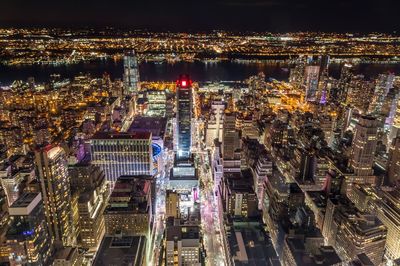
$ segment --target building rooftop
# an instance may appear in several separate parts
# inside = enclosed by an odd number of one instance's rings
[[[149,176],[122,176],[117,179],[112,192],[109,199],[109,203],[105,210],[105,214],[113,212],[125,212],[146,213],[150,204],[151,188],[151,181]]]
[[[200,237],[200,230],[199,226],[195,225],[174,225],[170,226],[167,226],[166,233],[166,237],[167,241],[181,240],[184,239],[199,239]]]
[[[337,264],[341,263],[341,259],[335,251],[332,246],[321,246],[318,251],[313,254],[307,251],[302,238],[292,237],[288,237],[285,241],[288,246],[291,253],[294,258],[296,265],[309,266],[315,266],[319,265],[322,266],[328,266]]]
[[[66,247],[61,249],[60,249],[56,252],[55,257],[56,261],[57,260],[71,261],[76,255],[75,255],[78,251],[78,249],[76,248],[70,247]]]
[[[243,170],[239,173],[240,172],[234,173],[225,173],[224,176],[225,181],[227,184],[227,186],[231,192],[241,192],[254,193],[254,190],[252,186],[253,179],[253,175],[249,169],[245,169],[247,170]]]
[[[151,138],[151,132],[131,132],[127,133],[117,132],[96,132],[92,138],[92,139],[96,140],[100,140],[107,139],[107,140],[114,139],[129,139],[146,140],[150,140]]]
[[[111,265],[128,266],[138,266],[145,265],[145,259],[144,257],[146,249],[146,236],[126,236],[122,237],[104,237],[101,244],[94,261],[93,266],[107,266]]]
[[[42,200],[41,193],[27,192],[29,193],[25,193],[18,198],[9,208],[9,211],[10,215],[29,215],[31,212],[39,203]]]
[[[323,209],[325,209],[327,204],[327,200],[326,193],[322,191],[306,191],[305,194],[312,200],[316,207]]]
[[[239,220],[236,219],[233,223],[233,225],[228,233],[228,242],[232,260],[234,260],[235,265],[253,265],[258,266],[265,265],[269,266],[276,265],[280,265],[278,258],[270,238],[262,227],[260,222],[256,221],[251,222]]]
[[[136,116],[129,129],[128,128],[128,132],[151,132],[154,139],[156,137],[163,138],[164,138],[165,132],[166,131],[167,119],[163,117],[154,117]]]

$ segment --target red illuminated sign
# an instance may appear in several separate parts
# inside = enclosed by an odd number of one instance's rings
[[[182,88],[186,88],[191,87],[192,83],[192,82],[189,77],[188,75],[181,75],[177,81],[177,85]]]

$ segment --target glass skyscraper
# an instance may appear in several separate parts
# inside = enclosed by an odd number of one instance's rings
[[[73,234],[72,222],[70,181],[68,173],[67,157],[64,149],[59,146],[52,147],[50,145],[35,152],[35,161],[37,168],[37,172],[40,183],[46,215],[48,225],[52,236],[57,243],[61,243],[66,246],[71,245],[75,243],[75,237]]]
[[[177,83],[177,93],[176,91],[177,99],[177,113],[176,118],[177,122],[178,142],[178,149],[177,158],[180,160],[184,160],[189,159],[190,155],[191,141],[191,129],[192,107],[192,82],[188,75],[181,75]]]
[[[129,94],[134,93],[138,91],[139,82],[139,78],[138,63],[136,55],[134,51],[129,51],[131,52],[126,53],[123,58],[124,68],[123,80],[124,82],[124,92],[125,94]]]

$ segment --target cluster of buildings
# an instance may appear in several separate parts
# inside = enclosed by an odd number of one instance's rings
[[[355,75],[351,64],[344,64],[339,80],[329,76],[329,56],[314,57],[300,57],[291,69],[289,82],[267,81],[263,74],[248,78],[246,87],[227,90],[208,91],[204,89],[201,96],[205,133],[204,140],[211,155],[211,166],[214,182],[214,189],[221,207],[221,221],[227,245],[226,253],[232,264],[237,264],[240,259],[250,263],[253,251],[241,248],[240,237],[236,234],[237,244],[229,245],[233,234],[229,233],[238,221],[249,223],[257,221],[263,224],[281,264],[288,265],[380,265],[387,263],[395,265],[400,264],[399,236],[399,187],[400,155],[398,124],[400,105],[399,78],[392,73],[381,74],[374,80],[365,80],[363,76]],[[269,255],[269,264],[275,263],[274,256]]]

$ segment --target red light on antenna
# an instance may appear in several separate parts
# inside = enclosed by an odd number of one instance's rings
[[[182,80],[181,82],[181,86],[184,87],[188,86],[187,85],[187,81],[186,80]]]

